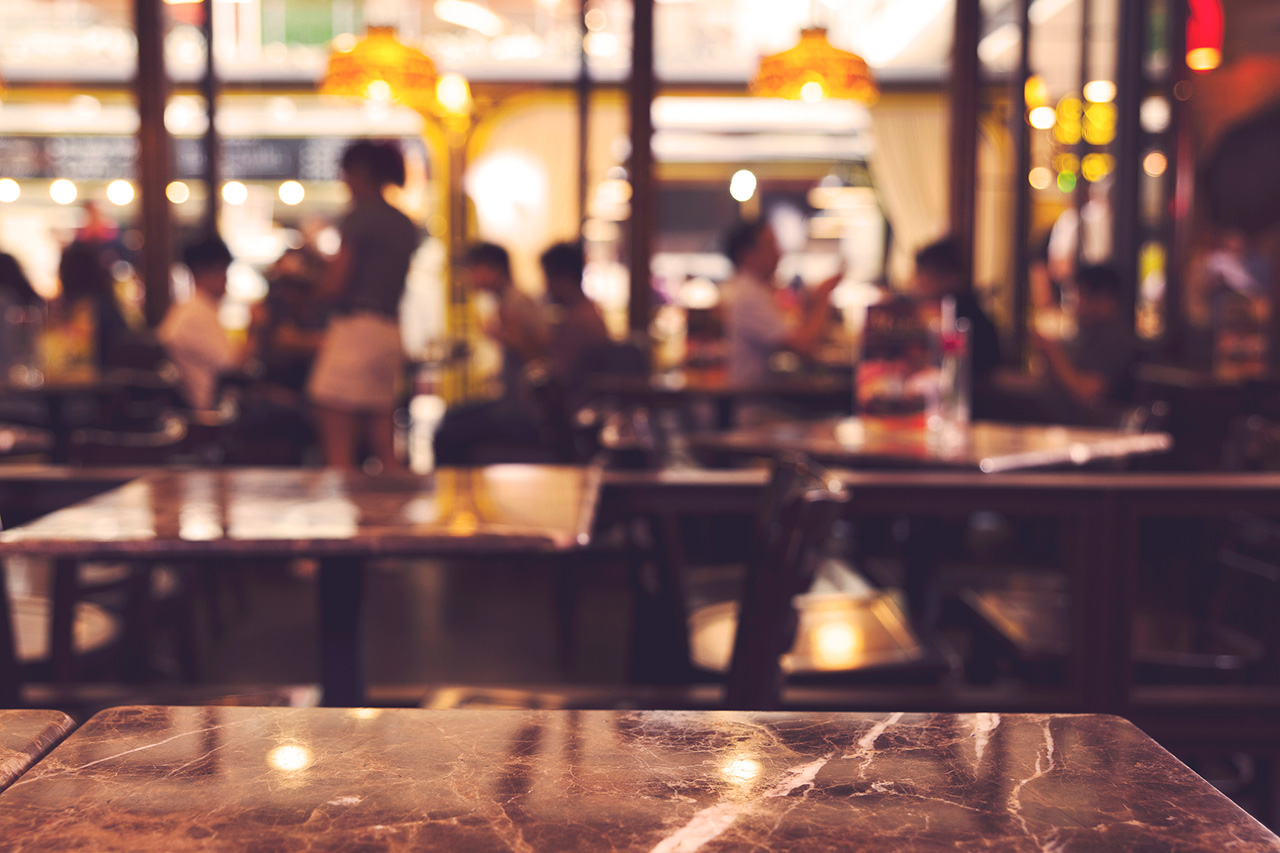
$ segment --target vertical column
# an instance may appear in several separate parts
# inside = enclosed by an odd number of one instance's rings
[[[1077,180],[1073,195],[1073,202],[1077,216],[1077,224],[1075,254],[1077,270],[1085,261],[1085,227],[1083,209],[1088,200],[1088,189],[1083,170],[1083,161],[1090,152],[1090,146],[1082,131],[1080,138],[1075,147],[1079,163],[1076,170]],[[1079,94],[1082,108],[1087,108],[1088,102],[1084,95],[1085,88],[1091,78],[1091,59],[1090,55],[1092,32],[1093,0],[1080,0],[1081,8],[1079,69]],[[1082,116],[1082,128],[1085,121]]]
[[[579,18],[581,40],[580,44],[579,67],[576,88],[578,165],[577,184],[578,221],[580,230],[587,217],[587,200],[589,177],[590,112],[592,84],[588,54],[586,48],[588,0],[582,0]]]
[[[1113,201],[1114,218],[1113,261],[1125,288],[1122,306],[1124,319],[1132,328],[1136,307],[1136,289],[1139,270],[1138,259],[1141,236],[1139,197],[1141,164],[1140,107],[1144,86],[1145,27],[1148,5],[1147,0],[1125,0],[1120,6],[1120,17],[1117,44],[1117,81],[1116,176]]]
[[[650,264],[656,203],[656,181],[653,172],[652,137],[652,103],[656,87],[654,59],[654,0],[635,0],[634,7],[632,69],[629,88],[630,104],[630,177],[632,186],[631,215],[629,223],[630,271],[629,327],[633,334],[648,334],[650,318],[651,292]]]
[[[979,72],[978,46],[981,14],[980,0],[956,0],[954,38],[949,96],[950,120],[950,160],[949,217],[951,234],[957,242],[971,269],[974,255],[975,233],[978,98]]]
[[[217,233],[220,202],[220,142],[216,125],[217,101],[219,82],[217,77],[214,44],[214,0],[202,0],[203,14],[202,30],[206,45],[206,66],[202,89],[205,100],[208,124],[203,139],[204,167],[203,178],[207,193],[206,197],[203,228],[209,234]]]
[[[1186,332],[1183,279],[1191,243],[1191,213],[1194,208],[1195,161],[1189,104],[1179,96],[1180,83],[1189,85],[1190,71],[1185,63],[1188,8],[1186,2],[1173,2],[1168,5],[1170,80],[1165,93],[1171,109],[1167,148],[1166,198],[1170,199],[1164,237],[1166,248],[1163,352],[1174,360],[1185,354]]]
[[[168,87],[164,61],[162,8],[160,0],[135,0],[134,7],[138,57],[135,93],[139,117],[138,142],[138,171],[143,245],[139,264],[145,291],[145,312],[148,323],[155,326],[163,319],[170,303],[171,226],[169,205],[165,192],[171,173],[171,143],[164,121]]]
[[[1026,341],[1026,327],[1029,317],[1030,210],[1031,200],[1028,178],[1031,166],[1030,128],[1027,121],[1026,83],[1030,76],[1030,46],[1031,32],[1029,11],[1031,0],[1017,0],[1014,9],[1020,33],[1019,63],[1016,74],[1011,83],[1010,100],[1011,105],[1010,132],[1015,148],[1015,165],[1012,177],[1014,206],[1013,265],[1013,300],[1011,340],[1011,361],[1020,364]]]

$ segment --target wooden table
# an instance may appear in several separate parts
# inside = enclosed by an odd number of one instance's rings
[[[0,710],[0,792],[12,784],[52,747],[60,741],[75,727],[72,719],[60,711],[31,710]]]
[[[791,421],[714,433],[691,434],[688,441],[694,449],[747,456],[771,456],[783,451],[800,451],[828,463],[858,467],[924,467],[978,470],[987,473],[1060,467],[1075,467],[1097,462],[1165,452],[1172,448],[1172,439],[1164,433],[1139,434],[1105,429],[982,422],[972,423],[961,441],[948,445],[931,441],[923,431],[887,431],[870,428],[860,417],[811,421]]]
[[[474,469],[442,469],[430,476],[370,476],[329,471],[290,469],[162,470],[0,534],[0,556],[22,554],[81,560],[118,559],[137,561],[186,560],[213,562],[244,557],[307,557],[320,559],[319,593],[322,683],[327,704],[359,705],[363,698],[363,562],[370,557],[397,556],[555,554],[588,545],[599,491],[599,469],[530,465],[500,465]]]
[[[757,714],[677,712],[467,711],[124,707],[96,715],[0,797],[0,837],[12,851],[353,850],[695,851],[728,850],[919,851],[945,849],[1098,851],[1146,849],[1277,851],[1280,840],[1130,724],[1116,717],[910,714]]]
[[[680,373],[670,376],[597,376],[588,380],[588,387],[597,397],[609,397],[653,407],[678,406],[697,401],[711,402],[715,407],[717,428],[727,429],[732,426],[735,407],[742,403],[778,400],[809,406],[820,406],[828,412],[851,412],[853,408],[853,388],[851,376],[835,374],[804,374],[786,378],[768,378],[758,383],[744,384],[733,383],[723,376],[705,377]]]

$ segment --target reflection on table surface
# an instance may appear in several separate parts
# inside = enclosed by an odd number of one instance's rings
[[[429,476],[370,476],[327,470],[276,469],[174,470],[158,472],[1,534],[0,552],[83,554],[86,549],[104,553],[198,552],[211,555],[249,550],[342,553],[412,552],[421,548],[544,548],[552,551],[584,544],[593,518],[600,480],[598,469],[538,465],[500,465],[470,469],[442,469]]]
[[[64,713],[57,711],[13,709],[0,709],[0,791],[8,786],[73,728],[73,721]]]
[[[1098,460],[1165,452],[1172,448],[1172,439],[1165,433],[1130,433],[1117,430],[1046,425],[975,422],[949,440],[938,440],[924,430],[879,430],[858,417],[809,421],[787,421],[711,434],[690,435],[691,444],[705,449],[764,455],[789,450],[806,452],[829,460],[845,462],[879,461],[970,468],[991,472],[1085,464]]]
[[[16,849],[354,849],[690,850],[718,849],[921,850],[925,849],[1218,850],[1234,844],[1277,850],[1280,841],[1130,724],[1115,717],[971,714],[759,714],[686,712],[426,711],[405,709],[139,708],[116,708],[96,716],[0,798],[0,838],[17,841]]]

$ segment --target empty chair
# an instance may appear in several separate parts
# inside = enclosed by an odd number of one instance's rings
[[[1138,602],[1132,616],[1132,651],[1135,681],[1148,684],[1191,683],[1276,683],[1280,678],[1280,628],[1273,617],[1280,607],[1280,527],[1271,522],[1251,517],[1235,518],[1216,557],[1191,577],[1192,592],[1172,602],[1148,595]],[[962,591],[961,600],[974,612],[991,636],[1031,675],[1054,676],[1068,647],[1068,609],[1071,605],[1070,593],[1058,583],[1030,582],[1015,574],[1009,584],[998,588],[972,588]]]
[[[69,462],[80,465],[158,465],[167,463],[186,448],[189,435],[189,426],[186,419],[174,412],[167,412],[158,418],[157,422],[144,429],[123,430],[85,429],[76,430],[70,435]]]

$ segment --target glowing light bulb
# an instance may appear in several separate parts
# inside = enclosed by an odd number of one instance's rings
[[[222,195],[223,199],[227,204],[234,205],[240,205],[246,202],[248,198],[248,189],[244,184],[238,181],[232,181],[225,183],[222,189]]]
[[[11,179],[0,179],[0,202],[9,203],[16,201],[21,195],[20,187],[17,182]]]
[[[1030,111],[1028,115],[1028,121],[1032,127],[1042,130],[1047,130],[1053,127],[1056,122],[1057,114],[1053,107],[1047,106],[1040,106]]]
[[[53,182],[50,187],[50,196],[57,203],[63,205],[68,205],[72,203],[76,200],[78,193],[75,184],[68,180],[64,179],[58,179]]]
[[[128,204],[134,199],[135,193],[133,186],[129,181],[123,180],[115,180],[110,183],[106,190],[107,197],[110,202],[118,206],[123,206]]]
[[[754,196],[757,186],[757,178],[750,170],[739,170],[732,176],[730,184],[730,194],[733,199],[741,203],[747,202]]]
[[[825,90],[822,84],[817,81],[809,81],[802,85],[800,92],[800,96],[803,101],[811,103],[818,102],[825,98]]]
[[[278,195],[281,201],[290,206],[299,204],[305,198],[305,189],[299,182],[291,180],[282,183],[278,190]]]
[[[187,201],[190,197],[190,191],[188,185],[181,181],[173,181],[167,185],[165,190],[166,196],[171,203],[177,204],[181,204]]]

